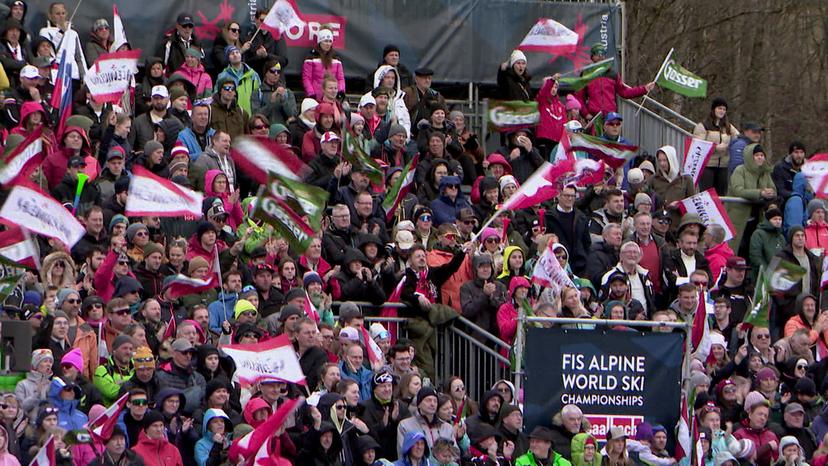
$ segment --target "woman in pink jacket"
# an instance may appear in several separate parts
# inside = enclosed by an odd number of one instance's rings
[[[222,171],[213,169],[206,172],[205,177],[205,195],[209,197],[215,197],[221,199],[225,212],[227,216],[226,222],[234,231],[243,220],[243,214],[239,200],[239,194],[238,190],[229,193],[227,177]]]
[[[558,75],[545,77],[541,88],[536,97],[540,118],[539,124],[537,130],[537,144],[541,157],[547,161],[552,150],[559,141],[563,130],[563,126],[566,121],[566,109],[558,95]]]
[[[203,57],[201,50],[194,48],[188,48],[185,53],[185,59],[184,64],[175,72],[180,74],[195,86],[196,90],[196,99],[209,97],[212,93],[213,82],[210,76],[205,70],[201,61]]]
[[[345,93],[345,86],[344,69],[333,48],[333,32],[328,28],[323,28],[318,31],[317,37],[318,43],[311,53],[304,61],[302,69],[302,80],[306,97],[313,98],[318,100],[322,95],[322,81],[326,74],[329,74],[335,78],[338,84],[338,90]]]
[[[818,256],[828,248],[828,224],[825,220],[826,215],[824,202],[819,199],[812,199],[807,206],[807,211],[809,218],[805,226],[806,244],[806,248]]]
[[[499,330],[500,338],[511,346],[514,342],[518,323],[518,317],[517,306],[520,306],[522,300],[527,299],[531,286],[527,278],[520,276],[514,276],[509,283],[509,301],[501,305],[497,313],[497,323]],[[508,358],[508,349],[502,348],[500,353]]]

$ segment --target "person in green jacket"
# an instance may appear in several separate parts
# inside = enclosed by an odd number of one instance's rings
[[[752,235],[750,241],[749,258],[751,266],[750,277],[752,283],[754,283],[761,266],[767,267],[771,260],[787,243],[786,238],[782,229],[783,219],[782,212],[776,208],[765,211],[764,220]]]
[[[261,86],[261,79],[258,73],[248,65],[242,61],[242,54],[240,49],[233,45],[229,45],[225,47],[224,53],[229,63],[227,67],[221,72],[217,78],[216,92],[218,92],[219,87],[217,82],[221,82],[223,77],[230,76],[234,81],[236,85],[237,100],[238,104],[248,115],[252,115],[252,97],[258,91]]]
[[[109,406],[117,400],[121,385],[134,376],[134,369],[132,363],[132,356],[134,347],[132,338],[123,334],[115,338],[110,350],[111,355],[105,364],[98,366],[94,374],[93,383],[96,388],[101,392],[105,406]]]
[[[728,203],[726,207],[732,223],[736,230],[736,235],[730,242],[730,246],[737,254],[744,234],[752,235],[752,231],[746,231],[746,226],[750,217],[759,218],[765,207],[776,199],[777,195],[776,189],[771,176],[772,167],[766,160],[764,149],[758,144],[748,144],[743,151],[744,160],[743,165],[738,166],[731,175],[728,196],[742,198],[749,203]]]
[[[571,443],[571,460],[572,466],[600,466],[602,460],[597,448],[598,444],[596,439],[590,433],[579,433],[574,436]]]
[[[543,426],[536,426],[529,435],[529,451],[515,460],[515,466],[571,466],[571,463],[553,450],[553,437],[550,429]]]

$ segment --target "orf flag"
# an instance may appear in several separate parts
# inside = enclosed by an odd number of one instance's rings
[[[25,225],[27,229],[36,233],[59,240],[69,248],[73,247],[85,233],[85,229],[72,214],[57,201],[37,188],[21,185],[13,187],[0,211],[0,222],[13,227]]]
[[[282,33],[284,33],[294,27],[304,27],[307,23],[301,19],[298,8],[293,0],[277,0],[271,8],[260,27],[270,32],[278,39]]]
[[[112,30],[114,37],[113,42],[110,48],[109,52],[115,52],[123,45],[128,43],[122,21],[119,15],[116,5],[113,4],[113,26]]]
[[[234,381],[238,381],[243,388],[253,384],[264,378],[274,378],[288,382],[306,385],[305,377],[300,366],[296,353],[286,334],[259,343],[226,345],[221,347],[225,353],[233,359],[236,365],[237,369],[233,377]]]
[[[56,466],[55,449],[55,440],[53,435],[50,436],[29,464],[29,466]]]
[[[33,268],[37,268],[37,262],[38,250],[35,242],[24,233],[20,227],[14,227],[0,233],[0,256],[26,267]]]
[[[806,161],[801,170],[816,196],[823,199],[828,198],[828,153],[819,153],[814,155]]]
[[[190,277],[182,274],[178,274],[173,277],[167,285],[168,292],[171,299],[176,299],[183,296],[194,294],[198,294],[216,287],[216,279],[214,273],[208,280],[204,280]]]
[[[111,436],[112,432],[118,421],[121,412],[125,406],[130,394],[126,393],[116,401],[95,419],[88,422],[85,427],[87,428],[91,436],[102,443],[106,443]]]
[[[703,290],[699,290],[697,308],[694,317],[691,332],[691,336],[692,352],[699,356],[702,360],[706,360],[710,352],[711,348],[710,330],[707,315],[705,301],[705,294]]]
[[[41,164],[44,159],[43,146],[41,137],[42,133],[42,127],[38,126],[35,130],[30,133],[23,141],[8,153],[3,155],[0,164],[0,184],[4,185],[13,184],[22,177],[26,177],[31,169]]]
[[[555,55],[560,55],[574,52],[577,48],[578,42],[578,34],[559,23],[551,19],[545,18],[540,18],[533,26],[522,41],[517,48],[520,50],[536,52],[543,52]]]
[[[137,63],[141,54],[141,50],[127,50],[101,55],[87,71],[84,76],[84,81],[91,95],[100,103],[119,103],[123,95],[129,88],[137,69]]]
[[[701,175],[701,174],[710,157],[715,150],[716,146],[714,142],[689,137],[685,139],[685,155],[684,162],[681,173],[682,176],[686,175],[691,177],[697,186]]]
[[[272,141],[259,139],[252,137],[242,136],[235,140],[232,147],[232,158],[239,168],[260,184],[266,184],[268,180],[268,173],[272,172],[297,181],[302,179],[309,169],[295,154],[283,146]]]
[[[56,134],[61,138],[66,121],[71,114],[72,106],[72,79],[74,59],[67,55],[67,50],[64,49],[61,54],[50,105],[58,111],[59,117]],[[72,37],[64,37],[64,42],[69,41]]]
[[[728,215],[715,190],[712,188],[687,198],[680,201],[679,208],[683,214],[692,213],[698,215],[705,226],[713,224],[717,224],[725,228],[725,237],[724,241],[728,241],[734,237],[736,231]]]
[[[142,167],[135,165],[132,170],[133,174],[129,184],[129,190],[125,210],[126,215],[132,217],[152,216],[165,217],[176,217],[190,215],[200,218],[202,214],[201,210],[203,198],[202,194],[180,186],[166,179],[159,177]]]

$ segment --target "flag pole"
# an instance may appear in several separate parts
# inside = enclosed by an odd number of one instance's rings
[[[73,19],[75,16],[79,8],[83,1],[84,0],[79,0],[68,21],[69,25],[70,29]]]
[[[657,82],[668,62],[674,52],[674,48],[671,48],[666,58],[665,58],[654,79],[653,82]],[[636,112],[636,118],[643,107],[644,104],[648,98],[648,94],[651,92],[648,90],[645,95]]]
[[[223,281],[218,250],[219,249],[214,245],[215,251],[215,267],[218,272],[218,279],[220,287],[220,292],[223,293]],[[225,321],[229,321],[226,305],[226,301],[220,297],[222,304],[224,313]]]
[[[485,228],[489,226],[498,216],[500,216],[504,209],[498,209],[480,228],[478,232],[471,236],[471,241],[476,241]]]
[[[562,77],[568,76],[592,68],[597,67],[601,65],[607,63],[612,62],[615,60],[614,56],[606,59],[577,68],[560,74],[559,76]]]

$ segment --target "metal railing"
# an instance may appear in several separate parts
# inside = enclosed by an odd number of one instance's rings
[[[624,120],[623,129],[623,136],[644,151],[654,155],[659,148],[665,145],[670,145],[678,149],[678,151],[682,156],[685,138],[693,134],[679,125],[686,125],[691,129],[695,123],[654,100],[647,98],[645,106],[639,113],[639,104],[633,101],[623,99],[619,99],[619,111]],[[676,120],[678,124],[663,117],[654,111],[646,107],[650,102],[657,110],[667,113]]]

